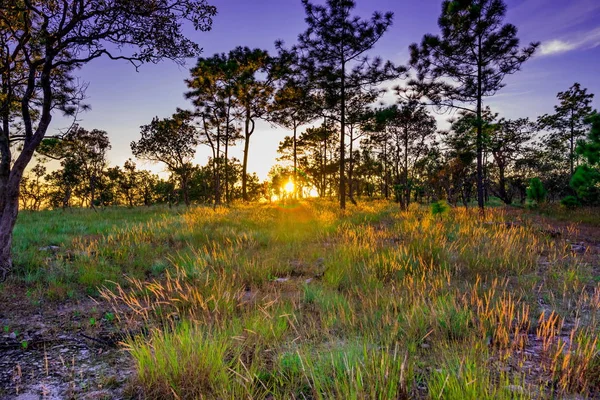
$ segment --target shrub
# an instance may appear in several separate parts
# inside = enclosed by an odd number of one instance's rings
[[[575,196],[569,195],[561,200],[561,205],[567,208],[568,209],[574,209],[580,206],[581,206],[581,204],[579,200]]]
[[[447,203],[443,200],[439,200],[431,204],[431,212],[433,216],[439,215],[440,217],[446,213],[449,209],[449,207]]]
[[[540,179],[536,177],[536,178],[531,179],[529,187],[527,189],[527,195],[528,199],[538,205],[544,203],[546,199],[547,191],[544,187]]]

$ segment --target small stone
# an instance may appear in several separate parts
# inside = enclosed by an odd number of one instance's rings
[[[60,247],[55,245],[48,245],[50,246],[41,247],[40,246],[39,251],[45,251],[56,252],[60,250]]]
[[[571,244],[571,251],[577,253],[585,253],[587,249],[587,247],[582,243],[578,243],[574,244]]]

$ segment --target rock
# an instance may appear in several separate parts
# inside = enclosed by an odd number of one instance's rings
[[[41,247],[40,246],[39,251],[49,251],[53,253],[54,253],[60,250],[60,247],[55,245],[48,245],[50,246]]]
[[[585,253],[587,249],[587,248],[585,245],[585,243],[573,243],[575,244],[571,244],[571,251],[577,253]]]
[[[13,340],[16,340],[17,336],[18,335],[14,332],[12,332],[9,334],[9,338]]]
[[[276,278],[274,281],[274,282],[281,283],[289,281],[289,278]]]

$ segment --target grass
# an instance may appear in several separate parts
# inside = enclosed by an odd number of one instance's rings
[[[128,338],[126,345],[133,358],[137,372],[129,387],[131,397],[231,399],[237,398],[386,399],[411,398],[478,399],[548,398],[575,395],[592,397],[600,395],[600,352],[598,314],[600,307],[600,285],[594,279],[594,265],[570,251],[565,238],[551,238],[531,224],[507,225],[503,208],[490,209],[485,221],[478,220],[475,210],[454,209],[433,217],[428,207],[413,206],[404,212],[387,202],[362,203],[348,212],[339,212],[332,203],[315,201],[289,205],[257,205],[220,208],[107,210],[96,213],[86,211],[21,214],[15,237],[15,249],[22,249],[16,261],[21,271],[12,284],[26,284],[43,301],[58,301],[91,293],[113,306],[112,319],[124,330],[146,326],[150,334]],[[37,249],[51,244],[61,246],[53,253]]]

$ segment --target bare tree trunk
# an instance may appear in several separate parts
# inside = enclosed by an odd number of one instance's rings
[[[227,114],[225,134],[225,158],[224,163],[225,169],[224,174],[225,172],[225,200],[228,205],[230,201],[229,186],[229,182],[228,159],[228,154],[230,133],[230,123],[229,116],[230,118],[231,101],[231,97],[229,97],[228,102]]]
[[[348,196],[350,200],[353,205],[358,205],[353,195],[353,179],[354,159],[353,157],[354,127],[352,124],[350,127],[349,150],[349,156],[350,154],[349,160],[348,183],[348,188],[349,196]]]
[[[327,127],[325,123],[325,132],[324,143],[323,174],[323,187],[324,197],[327,196],[327,171],[326,173],[327,165]]]
[[[224,157],[225,155],[224,164],[224,168],[225,168],[224,172],[225,176],[224,175],[225,181],[225,201],[228,205],[230,203],[229,182],[228,154],[229,144],[229,136],[226,136],[225,141],[225,150]]]
[[[478,204],[480,217],[485,218],[484,190],[483,173],[483,139],[482,102],[482,76],[483,70],[482,61],[478,62],[477,85],[477,136],[476,141],[477,163],[477,180],[476,178]],[[478,50],[479,48],[478,55],[481,55],[482,48],[481,37],[479,37]]]
[[[340,136],[340,165],[339,169],[340,177],[339,193],[340,197],[340,209],[344,210],[346,207],[346,196],[345,189],[346,191],[345,168],[345,99],[345,62],[346,61],[342,60],[341,83],[341,101]]]
[[[215,191],[214,196],[215,194],[214,207],[215,207],[221,204],[220,183],[220,172],[219,168],[220,160],[220,143],[221,139],[220,132],[220,128],[217,129],[216,152],[215,147],[211,143],[211,147],[213,150],[213,170],[215,185]]]
[[[181,183],[182,181],[182,188],[184,197],[184,201],[186,206],[189,207],[191,203],[190,201],[189,192],[189,178],[186,172],[186,176],[182,176]]]
[[[387,144],[388,143],[384,142],[383,157],[384,177],[384,193],[385,199],[389,199],[389,189],[387,161]]]
[[[249,111],[246,116],[245,127],[244,155],[243,159],[242,178],[242,197],[244,201],[248,201],[247,190],[247,167],[249,147],[250,138],[254,131],[255,126],[254,122],[250,116]]]
[[[298,200],[298,193],[297,172],[297,125],[295,121],[294,120],[293,139],[293,157],[294,169],[293,173],[294,189],[294,198]]]

